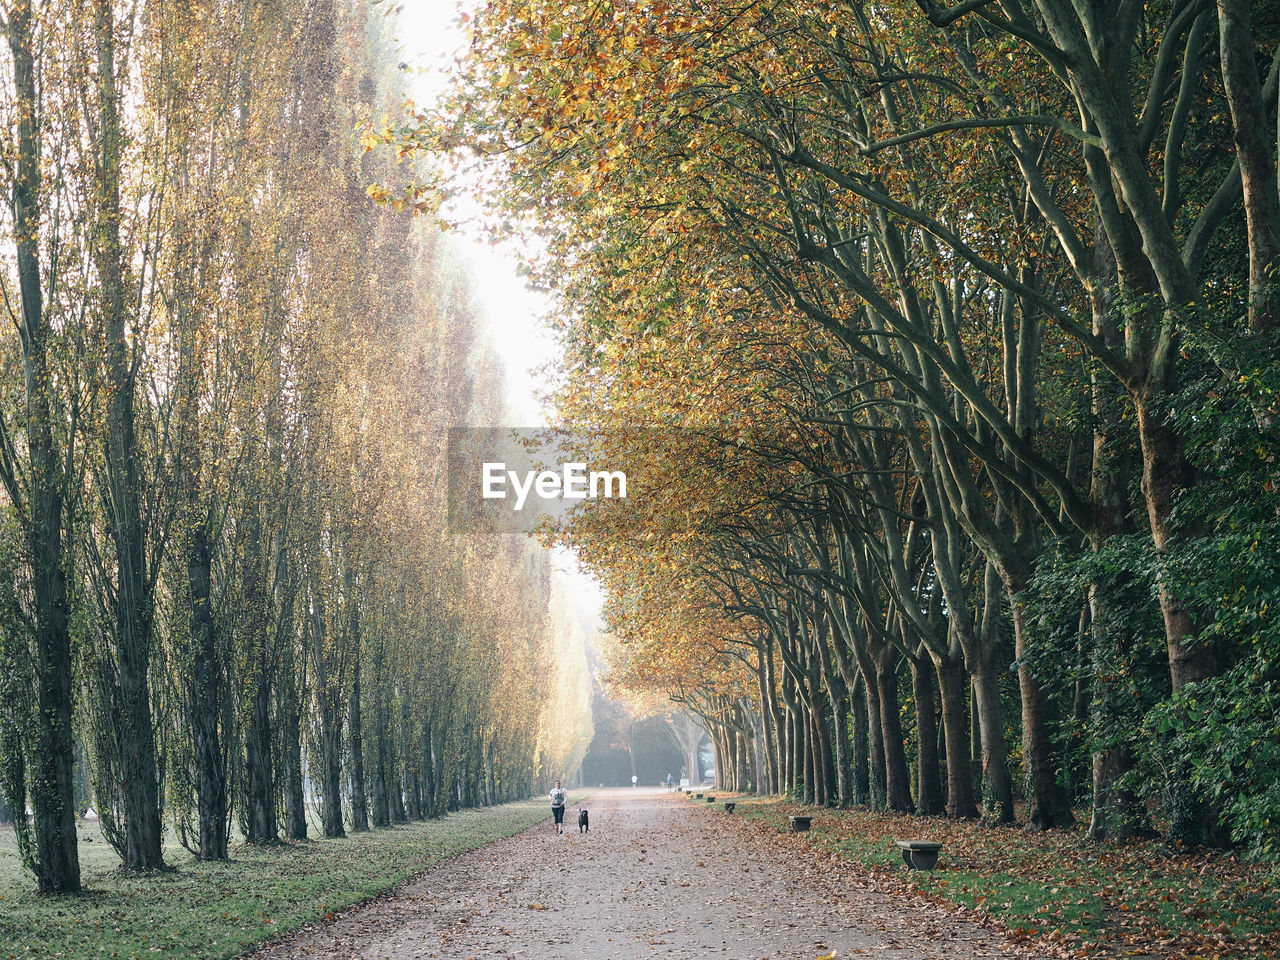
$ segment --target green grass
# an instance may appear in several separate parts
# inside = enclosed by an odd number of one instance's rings
[[[173,841],[166,848],[166,860],[177,869],[154,875],[132,875],[119,870],[119,858],[95,828],[80,827],[80,854],[85,893],[78,896],[43,897],[34,892],[34,880],[20,869],[13,830],[0,829],[0,959],[43,957],[76,959],[177,957],[206,960],[238,956],[262,940],[291,931],[335,911],[379,895],[435,863],[522,830],[550,816],[546,800],[540,799],[450,814],[442,820],[408,824],[334,840],[322,839],[267,848],[233,845],[231,863],[200,863]]]
[[[1094,957],[1128,956],[1268,960],[1280,957],[1280,873],[1275,865],[1250,862],[1231,852],[1178,851],[1156,841],[1116,845],[1090,842],[1080,830],[1043,833],[879,812],[806,809],[778,799],[740,799],[736,813],[771,829],[788,830],[787,815],[804,811],[814,817],[809,843],[838,854],[874,874],[885,889],[910,891],[994,918],[1018,939],[1055,943]],[[927,839],[944,843],[937,871],[906,871],[894,839]]]

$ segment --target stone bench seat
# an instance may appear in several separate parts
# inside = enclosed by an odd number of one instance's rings
[[[901,849],[904,862],[910,869],[923,870],[932,870],[936,865],[938,854],[942,847],[942,843],[928,840],[896,840],[896,845]]]

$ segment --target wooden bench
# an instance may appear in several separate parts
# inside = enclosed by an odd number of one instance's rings
[[[938,842],[922,840],[899,840],[895,843],[902,851],[903,860],[910,869],[917,870],[931,870],[935,868],[942,844]]]
[[[793,832],[806,832],[811,829],[812,816],[791,815],[789,819]]]
[[[704,800],[709,804],[715,802],[715,796],[711,795],[707,795]]]
[[[736,803],[732,801],[727,801],[723,803],[724,811],[727,813],[732,814],[735,808]]]
[[[702,792],[698,792],[694,794],[695,798],[699,799],[703,798],[704,794]]]

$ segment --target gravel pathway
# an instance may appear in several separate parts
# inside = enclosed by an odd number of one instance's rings
[[[578,834],[575,807],[567,810],[565,835],[556,836],[548,823],[442,863],[390,894],[251,953],[254,960],[305,958],[416,960],[423,958],[553,958],[557,960],[625,960],[722,957],[737,960],[814,960],[818,958],[873,957],[889,960],[974,960],[995,957],[1032,957],[1009,947],[1002,937],[925,902],[875,890],[840,860],[814,852],[800,837],[775,834],[664,791],[602,790],[589,799],[591,831]]]

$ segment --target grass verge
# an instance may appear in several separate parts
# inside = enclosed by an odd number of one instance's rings
[[[412,823],[338,839],[323,839],[263,848],[237,844],[228,863],[199,863],[175,843],[166,848],[166,859],[178,869],[161,874],[135,875],[118,870],[119,859],[95,829],[80,828],[81,866],[86,893],[78,896],[43,897],[34,892],[34,881],[20,870],[12,829],[0,830],[0,960],[182,957],[199,960],[236,957],[267,938],[288,933],[335,911],[375,897],[441,860],[516,833],[550,816],[545,798],[454,813],[442,820]]]
[[[874,812],[814,809],[779,800],[738,797],[737,814],[778,831],[790,830],[787,816],[803,812],[814,817],[808,842],[864,867],[885,889],[916,893],[988,923],[995,922],[1016,940],[1035,944],[1046,954],[1081,957],[1153,957],[1193,960],[1275,960],[1280,957],[1280,872],[1275,865],[1244,861],[1235,853],[1177,851],[1158,841],[1115,845],[1090,842],[1081,831],[1030,833],[1014,828],[992,828],[949,820]],[[898,839],[930,839],[944,843],[937,871],[907,871],[894,841]]]

